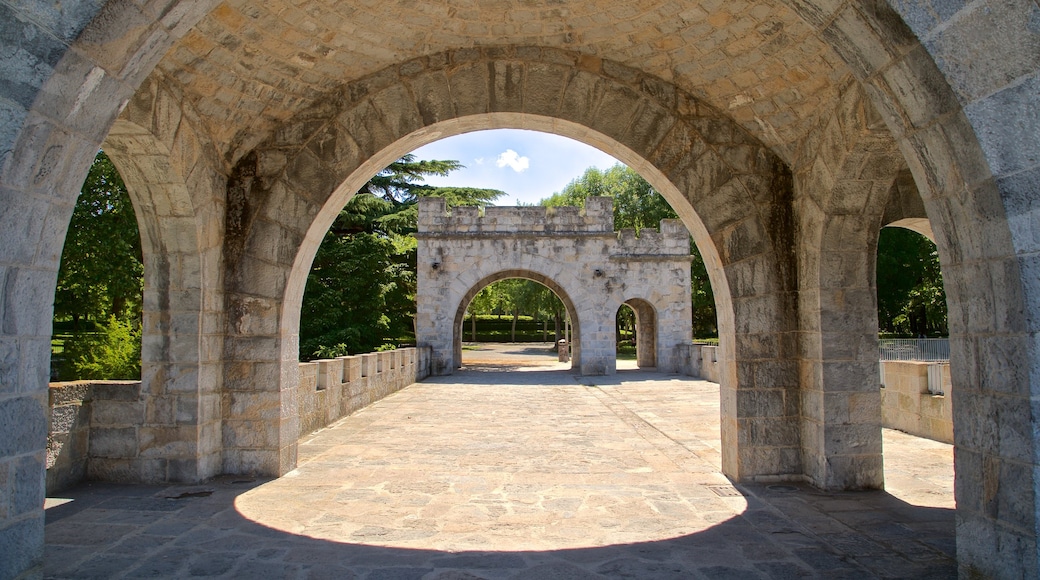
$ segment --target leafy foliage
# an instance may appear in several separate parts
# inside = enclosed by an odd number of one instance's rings
[[[517,324],[521,317],[530,317],[534,319],[546,321],[550,319],[554,321],[554,336],[561,334],[559,328],[566,315],[565,308],[561,299],[547,287],[532,280],[514,278],[499,281],[486,286],[472,300],[467,310],[470,321],[470,335],[473,340],[477,333],[477,319],[482,315],[507,314],[511,317],[510,342],[517,342]]]
[[[125,186],[115,167],[103,152],[99,152],[91,167],[75,206],[64,246],[55,297],[55,316],[58,320],[71,318],[77,328],[81,319],[105,321],[112,317],[122,320],[140,320],[143,285],[143,267],[140,237],[134,212]]]
[[[140,377],[141,317],[143,286],[143,266],[140,236],[133,208],[123,180],[109,158],[100,151],[92,164],[77,200],[66,237],[55,291],[54,324],[72,332],[65,342],[58,375],[63,379],[134,379]]]
[[[946,300],[936,247],[931,241],[915,232],[901,228],[883,228],[879,236],[876,271],[879,329],[883,332],[908,336],[933,335],[946,335],[948,331]]]
[[[324,357],[341,356],[351,352],[368,352],[381,345],[390,332],[390,319],[386,312],[388,294],[395,290],[398,281],[393,278],[394,245],[390,240],[375,233],[363,232],[347,235],[337,235],[330,231],[323,242],[312,265],[301,310],[301,352]]]
[[[573,205],[582,207],[588,197],[603,196],[614,198],[613,210],[615,229],[632,228],[637,231],[646,228],[657,229],[661,220],[677,217],[674,211],[659,193],[635,171],[623,164],[617,164],[605,171],[592,167],[588,168],[583,175],[572,181],[562,190],[541,201],[540,205],[552,207]]]
[[[411,155],[406,155],[377,174],[343,208],[317,251],[308,279],[301,310],[300,337],[302,359],[327,358],[394,347],[390,342],[414,335],[416,264],[417,199],[424,196],[444,197],[449,207],[460,205],[484,205],[503,195],[502,191],[473,188],[436,188],[423,183],[425,175],[443,175],[462,167],[457,161],[417,160]]]
[[[91,333],[77,333],[65,346],[65,359],[70,374],[78,379],[139,379],[141,375],[141,330],[136,321],[124,320],[111,316],[106,324],[99,325],[101,332]]]

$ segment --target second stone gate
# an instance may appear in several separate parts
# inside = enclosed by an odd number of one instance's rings
[[[573,323],[572,362],[585,375],[613,374],[616,369],[615,315],[622,304],[628,304],[637,315],[637,357],[640,367],[654,367],[663,372],[679,372],[685,358],[685,345],[691,344],[691,314],[689,233],[679,220],[662,220],[659,231],[644,228],[638,237],[633,229],[614,231],[612,201],[609,197],[590,197],[584,207],[456,207],[448,212],[443,198],[420,198],[418,227],[416,339],[419,346],[431,346],[433,374],[450,374],[461,365],[462,319],[472,299],[487,285],[508,278],[525,278],[544,284],[561,298]]]

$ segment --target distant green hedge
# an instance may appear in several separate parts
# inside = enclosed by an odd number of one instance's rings
[[[477,331],[476,341],[481,342],[509,342],[511,338],[512,319],[504,317],[500,320],[493,316],[488,317],[478,316],[476,327]],[[516,330],[516,342],[543,342],[543,322],[532,320],[528,317],[522,317],[517,321]],[[463,323],[462,330],[462,341],[472,341],[470,320],[466,319]],[[547,326],[548,330],[547,337],[549,342],[555,340],[554,332],[555,326],[551,321]]]

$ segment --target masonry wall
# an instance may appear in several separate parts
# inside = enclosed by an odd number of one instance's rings
[[[950,364],[940,364],[942,379],[941,383],[942,395],[932,394],[928,388],[928,368],[936,363],[905,361],[883,361],[882,365],[883,373],[881,393],[883,425],[917,436],[953,444],[953,414],[951,393]]]
[[[953,432],[952,385],[949,363],[941,363],[941,395],[930,393],[928,386],[928,368],[938,363],[907,361],[881,361],[881,401],[882,427],[896,429],[916,436],[946,443],[953,444]],[[719,382],[718,346],[692,344],[688,346],[685,374],[713,382]]]
[[[46,487],[48,494],[67,488],[84,480],[120,482],[160,481],[157,474],[141,473],[153,462],[141,452],[146,413],[140,381],[77,381],[50,384],[50,425],[47,448],[47,472]],[[300,363],[300,381],[297,393],[300,416],[300,436],[308,434],[429,376],[429,348],[404,348],[388,351]]]
[[[612,198],[590,197],[583,207],[485,207],[455,207],[449,213],[442,198],[419,199],[416,335],[418,344],[432,347],[433,374],[450,374],[460,364],[458,327],[470,298],[484,286],[504,278],[527,278],[547,285],[562,299],[575,323],[574,361],[584,375],[612,374],[616,371],[615,316],[625,302],[640,304],[642,336],[652,335],[647,329],[653,326],[653,355],[640,360],[641,365],[672,373],[683,367],[679,349],[690,342],[690,234],[679,220],[661,220],[660,231],[644,228],[638,236],[632,228],[614,232]]]
[[[298,394],[301,434],[310,433],[429,376],[429,348],[406,348],[395,350],[300,363],[300,376]]]

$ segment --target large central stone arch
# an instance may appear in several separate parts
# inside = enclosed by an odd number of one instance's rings
[[[550,289],[562,302],[572,325],[574,337],[580,335],[580,321],[574,301],[564,288],[553,279],[541,273],[526,269],[499,270],[475,282],[469,289],[458,301],[453,320],[453,330],[452,349],[454,356],[453,362],[457,365],[462,361],[462,329],[465,313],[472,301],[481,290],[498,281],[509,279],[523,279],[536,282]],[[572,365],[580,368],[581,360],[581,343],[576,339],[569,344]]]
[[[779,262],[789,263],[793,231],[781,216],[790,213],[791,174],[775,155],[717,112],[665,82],[615,64],[553,49],[506,48],[461,51],[420,59],[346,86],[239,162],[229,186],[228,238],[228,365],[248,373],[225,377],[225,387],[235,391],[249,416],[225,416],[225,466],[280,474],[292,467],[297,431],[290,393],[295,384],[299,309],[306,275],[318,245],[338,211],[372,174],[403,154],[438,138],[479,129],[506,127],[540,130],[571,137],[608,151],[643,174],[673,206],[693,236],[712,274],[722,335],[724,470],[736,479],[794,476],[802,471],[797,436],[797,374],[793,361],[784,361],[781,348],[793,340],[792,276]],[[257,436],[256,415],[278,410],[280,419]],[[758,448],[751,432],[773,434]],[[265,308],[243,309],[241,301],[264,302]],[[240,352],[251,365],[235,364]],[[279,368],[277,383],[266,368]],[[266,317],[235,313],[267,312]],[[748,403],[770,400],[778,404]]]
[[[1036,103],[1040,74],[1034,23],[1038,9],[1035,2],[983,0],[939,9],[928,3],[885,2],[845,3],[796,0],[754,3],[748,10],[783,8],[798,15],[813,39],[828,46],[822,60],[842,64],[862,86],[899,146],[922,194],[940,252],[948,294],[954,361],[951,371],[959,389],[955,405],[958,472],[958,553],[964,573],[1033,577],[1037,574],[1036,439],[1031,401],[1037,394],[1036,306],[1040,301],[1036,272],[1036,152],[1040,150]],[[0,227],[5,243],[0,246],[3,376],[0,403],[4,440],[1,468],[15,474],[4,488],[10,508],[0,526],[18,556],[6,562],[13,575],[34,568],[42,557],[42,485],[15,485],[14,481],[42,480],[50,316],[56,266],[74,198],[92,158],[120,111],[165,53],[211,12],[235,25],[214,1],[145,3],[71,1],[52,6],[38,3],[0,4],[0,19],[12,81],[0,87]],[[646,43],[639,34],[612,36],[636,65],[649,70],[675,63],[675,83],[693,93],[706,86],[740,86],[728,112],[748,129],[770,136],[770,119],[786,116],[789,104],[803,110],[829,101],[800,97],[798,90],[759,100],[753,70],[718,71],[717,60],[727,60],[711,26],[690,22],[703,8],[679,2],[671,13],[646,16],[645,25],[665,34],[705,31],[709,45],[673,48],[672,42]],[[236,124],[220,136],[223,159],[238,160],[269,133]],[[251,365],[248,351],[231,352],[223,369],[251,366],[279,382],[279,365],[262,356]],[[553,20],[543,38],[547,44],[578,46],[587,40],[564,30],[554,11],[532,17]],[[453,21],[444,45],[473,47],[477,37]],[[300,102],[313,102],[314,92],[297,91],[276,111],[284,121]],[[398,38],[393,48],[371,47],[394,58],[406,53],[408,38]],[[215,60],[244,45],[225,35]],[[790,336],[781,358],[798,358],[799,340]],[[223,34],[210,23],[191,45],[207,47],[206,34]],[[520,42],[516,24],[493,42]],[[699,80],[723,79],[723,83],[689,84],[690,72],[707,71]],[[809,79],[800,87],[809,89],[817,72],[795,69],[790,74]],[[288,51],[306,65],[321,62],[313,55]],[[731,59],[735,65],[763,56],[753,51]],[[441,15],[421,23],[432,30],[445,23]],[[819,143],[820,136],[811,128],[798,138]],[[198,62],[196,52],[178,51],[184,62]],[[801,144],[790,142],[773,148],[796,153]],[[270,304],[258,295],[251,305],[261,312]],[[784,34],[761,41],[772,51]],[[253,118],[255,108],[240,107],[239,117]],[[730,276],[716,276],[712,283],[717,290]],[[782,155],[802,170],[796,154]],[[594,46],[583,57],[597,63]],[[750,366],[738,370],[754,382]],[[726,47],[741,52],[743,41]]]

